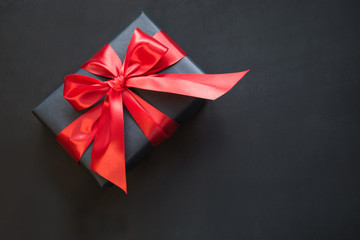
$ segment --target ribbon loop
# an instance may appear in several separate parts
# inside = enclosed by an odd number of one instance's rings
[[[109,86],[105,83],[99,80],[87,76],[81,75],[73,74],[65,77],[64,88],[63,93],[66,100],[77,110],[82,110],[87,108],[91,106],[101,99],[105,95],[109,89]]]
[[[169,49],[155,39],[141,31],[140,29],[136,28],[132,37],[129,44],[124,62],[123,67],[124,76],[127,77],[143,75],[144,74],[153,68]]]
[[[120,59],[113,49],[109,44],[107,44],[90,59],[85,63],[81,66],[81,68],[87,71],[96,75],[105,76],[103,77],[113,78],[120,75],[120,70],[122,66],[122,63]]]

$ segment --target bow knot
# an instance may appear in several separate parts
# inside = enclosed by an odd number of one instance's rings
[[[105,82],[114,90],[119,91],[123,91],[125,87],[125,77],[121,75],[119,76],[118,76],[114,78],[107,81]]]

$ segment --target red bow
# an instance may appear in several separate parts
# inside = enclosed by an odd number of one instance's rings
[[[81,67],[91,73],[109,78],[109,80],[104,82],[88,76],[72,74],[65,77],[64,90],[64,96],[77,111],[88,108],[96,103],[105,95],[105,100],[85,113],[69,125],[57,136],[57,140],[72,157],[78,161],[93,140],[94,140],[90,168],[97,173],[127,192],[125,163],[123,103],[127,108],[151,144],[155,146],[173,134],[178,129],[179,124],[149,104],[129,89],[129,87],[172,93],[213,100],[219,97],[231,89],[248,71],[224,74],[154,74],[176,63],[187,55],[180,48],[165,32],[160,31],[152,37],[136,28],[129,44],[125,59],[123,63],[110,45],[106,45]]]

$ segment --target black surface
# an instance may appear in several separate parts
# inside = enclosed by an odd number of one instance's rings
[[[0,3],[0,78],[1,184],[1,239],[360,239],[360,149],[359,70],[360,56],[359,3],[355,1],[208,1],[69,1],[2,1]],[[230,92],[215,102],[208,102],[194,118],[182,126],[175,136],[162,144],[128,174],[128,196],[116,188],[102,188],[62,150],[51,133],[30,113],[32,109],[62,83],[63,76],[74,71],[98,49],[130,23],[143,10],[168,32],[205,72],[218,73],[249,69],[253,70]]]

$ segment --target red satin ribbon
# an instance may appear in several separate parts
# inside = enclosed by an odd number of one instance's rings
[[[164,31],[160,31],[152,37],[144,33],[138,28],[134,32],[128,47],[125,59],[123,63],[110,45],[106,45],[81,67],[91,73],[109,78],[109,80],[104,82],[88,76],[72,74],[65,77],[64,90],[64,96],[76,110],[82,110],[90,107],[96,103],[105,95],[105,100],[89,110],[69,125],[57,136],[57,140],[77,162],[90,144],[94,140],[90,168],[94,171],[127,192],[125,162],[123,104],[124,104],[152,145],[155,146],[172,135],[178,129],[179,124],[149,104],[129,89],[131,87],[178,94],[207,99],[216,99],[231,89],[248,71],[224,74],[154,74],[180,61],[186,54]]]

